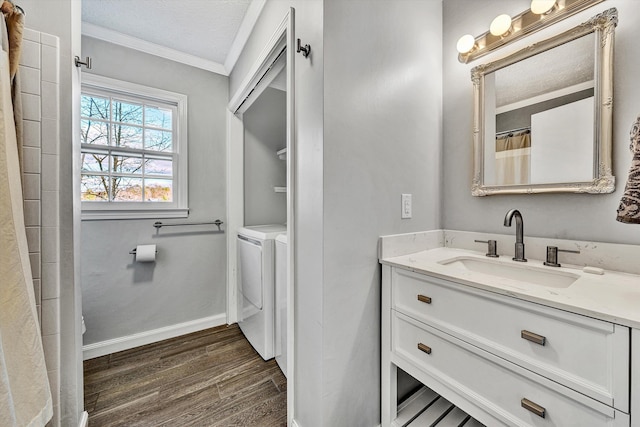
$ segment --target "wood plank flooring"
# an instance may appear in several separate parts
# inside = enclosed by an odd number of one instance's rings
[[[84,361],[85,407],[89,414],[89,427],[114,426],[229,427],[234,426],[255,427],[286,426],[286,379],[273,359],[265,362],[246,340],[237,325],[219,327]]]

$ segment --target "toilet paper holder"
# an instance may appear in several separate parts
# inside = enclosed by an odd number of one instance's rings
[[[137,253],[137,248],[132,249],[129,253],[129,254],[136,255]],[[158,253],[158,251],[156,248],[155,253]]]

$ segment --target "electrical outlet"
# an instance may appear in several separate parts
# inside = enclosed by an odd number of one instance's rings
[[[402,194],[401,199],[401,218],[403,219],[407,219],[412,218],[412,195],[410,194]]]

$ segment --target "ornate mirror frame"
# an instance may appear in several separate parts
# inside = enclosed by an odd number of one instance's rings
[[[612,173],[612,139],[613,67],[614,33],[618,20],[617,9],[613,8],[602,13],[568,31],[525,48],[507,57],[475,67],[471,70],[474,98],[473,136],[473,156],[474,166],[472,188],[472,196],[484,196],[498,194],[522,194],[564,192],[601,194],[614,192],[615,179]],[[594,104],[595,116],[594,137],[594,179],[590,181],[546,184],[494,185],[484,185],[484,150],[486,142],[484,135],[485,113],[485,75],[591,33],[595,33],[597,42],[595,48],[595,77]]]

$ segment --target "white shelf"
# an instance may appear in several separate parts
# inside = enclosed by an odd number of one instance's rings
[[[398,412],[397,417],[393,422],[394,427],[421,427],[425,426],[450,427],[484,427],[483,425],[427,387],[425,385],[417,391],[398,406]]]
[[[275,186],[274,188],[274,192],[277,193],[286,193],[287,191],[287,187],[281,187]]]
[[[286,147],[282,149],[277,151],[277,153],[276,153],[279,158],[279,159],[283,160],[287,160],[286,159],[287,148]]]

